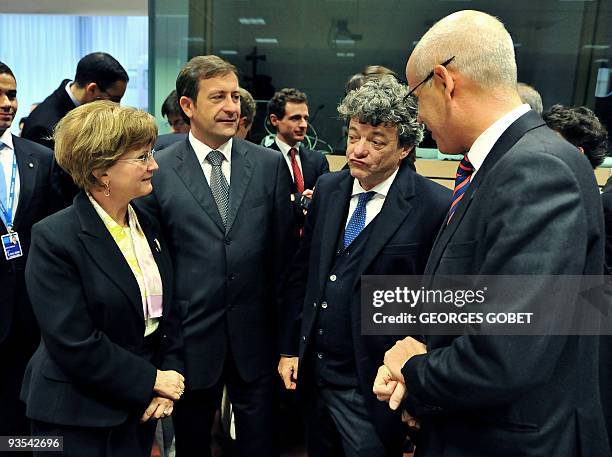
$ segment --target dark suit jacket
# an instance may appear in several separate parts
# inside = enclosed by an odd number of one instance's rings
[[[80,192],[71,206],[34,225],[32,246],[26,269],[28,292],[41,329],[42,341],[27,368],[22,390],[22,399],[27,403],[27,416],[33,419],[61,425],[104,427],[119,425],[131,414],[142,412],[152,397],[157,369],[182,371],[180,311],[172,306],[173,278],[168,249],[155,222],[139,213],[139,220],[159,269],[163,284],[163,315],[158,330],[161,342],[153,364],[141,356],[145,330],[141,294],[135,277],[117,245],[85,194]]]
[[[65,86],[71,80],[67,79],[62,81],[59,87],[34,109],[26,119],[22,133],[22,137],[31,140],[48,147],[54,150],[54,142],[51,138],[53,134],[53,130],[57,123],[71,110],[75,108],[75,105],[65,90]]]
[[[288,169],[279,154],[234,137],[231,155],[230,204],[227,229],[223,224],[206,178],[188,139],[164,149],[157,158],[160,168],[153,178],[154,192],[139,203],[161,222],[171,251],[176,279],[174,297],[189,309],[184,319],[187,389],[209,388],[220,379],[227,353],[230,349],[241,378],[248,382],[275,370],[277,362],[276,329],[278,294],[289,253],[287,246],[293,225],[289,198]]]
[[[52,151],[45,147],[27,140],[13,136],[13,142],[20,179],[20,191],[14,223],[14,228],[20,239],[23,256],[9,261],[5,259],[4,253],[0,250],[0,357],[2,361],[2,376],[0,380],[0,402],[3,406],[3,412],[0,416],[0,434],[20,434],[29,433],[29,425],[25,418],[25,407],[19,400],[19,393],[26,365],[40,341],[40,334],[25,287],[25,266],[30,246],[31,226],[56,210],[58,199],[53,193],[50,183],[51,173]],[[5,235],[7,231],[4,224],[0,223],[0,235]]]
[[[158,152],[175,143],[183,141],[187,138],[187,134],[179,133],[172,133],[168,134],[159,135],[155,144],[154,149]]]
[[[605,249],[606,264],[608,273],[612,275],[612,176],[606,183],[602,196],[603,207],[604,211],[605,229],[606,236]]]
[[[598,338],[582,336],[464,336],[427,336],[428,354],[411,358],[402,369],[409,395],[408,400],[425,405],[432,414],[421,416],[421,435],[416,454],[425,457],[553,456],[609,456],[599,396],[598,375]],[[599,275],[603,272],[603,219],[597,186],[589,162],[570,145],[549,129],[535,112],[530,111],[513,123],[498,140],[471,183],[450,224],[440,231],[424,273],[431,275]],[[533,297],[547,296],[553,313],[573,313],[575,309],[554,309],[555,303],[567,303],[566,297],[559,297],[560,291],[527,287],[516,294],[513,311],[529,311]]]
[[[323,174],[329,172],[329,163],[323,154],[319,151],[308,149],[301,145],[300,144],[299,155],[302,167],[302,172],[306,189],[312,189],[314,188],[318,178]],[[281,152],[275,140],[268,148]],[[297,193],[297,189],[293,180],[291,181],[291,193]]]
[[[66,79],[61,82],[59,87],[34,109],[26,119],[22,133],[22,137],[43,145],[54,150],[53,131],[58,122],[70,111],[76,107],[64,88],[70,80]],[[53,184],[57,191],[61,195],[62,201],[61,206],[65,207],[70,205],[74,197],[78,192],[78,188],[74,183],[69,175],[61,169],[55,161],[53,163]]]
[[[281,341],[281,354],[300,354],[299,385],[304,394],[316,383],[312,376],[308,353],[319,306],[314,306],[322,300],[326,281],[332,267],[339,237],[343,231],[348,211],[354,180],[348,171],[322,175],[318,182],[306,221],[300,249],[295,258],[290,279],[287,284],[284,325]],[[374,225],[359,264],[358,278],[362,275],[422,275],[434,239],[450,205],[451,191],[415,173],[406,163],[402,163],[378,216],[370,223]],[[371,390],[378,368],[382,364],[385,351],[391,348],[399,336],[361,336],[360,280],[356,280],[351,292],[351,319],[354,353],[360,386],[373,422],[383,442],[391,448],[397,449],[407,434],[398,414],[391,412],[387,405],[377,401]]]

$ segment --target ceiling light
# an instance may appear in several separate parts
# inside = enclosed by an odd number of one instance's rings
[[[256,43],[263,44],[278,44],[278,39],[274,38],[255,38]]]
[[[348,58],[356,57],[354,52],[338,52],[336,53],[337,57]]]
[[[219,54],[226,55],[238,55],[238,51],[236,50],[219,50]]]
[[[593,44],[589,44],[582,47],[585,49],[604,50],[606,50],[610,48],[610,45]]]
[[[264,19],[260,17],[247,18],[241,17],[243,18],[238,18],[240,24],[245,25],[266,25],[266,23]]]
[[[355,40],[354,39],[346,38],[339,38],[341,39],[336,39],[334,40],[337,45],[353,45],[355,44]]]

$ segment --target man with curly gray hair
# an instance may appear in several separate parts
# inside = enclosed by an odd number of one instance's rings
[[[305,399],[308,427],[316,432],[309,433],[308,452],[309,457],[354,456],[382,457],[401,456],[406,433],[398,413],[378,402],[370,389],[383,355],[397,340],[396,336],[361,336],[360,275],[417,275],[422,273],[436,234],[449,208],[451,195],[449,190],[415,173],[405,160],[422,137],[422,128],[417,121],[416,103],[407,96],[409,89],[392,77],[370,81],[347,95],[338,108],[339,113],[348,123],[347,158],[350,169],[321,176],[317,182],[305,224],[301,247],[294,259],[283,307],[285,313],[281,330],[281,358],[278,370],[288,390],[299,385]]]

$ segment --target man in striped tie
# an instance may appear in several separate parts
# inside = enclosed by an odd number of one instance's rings
[[[422,138],[422,126],[416,121],[416,104],[408,95],[408,89],[392,76],[369,81],[360,88],[349,93],[337,109],[349,128],[347,147],[348,170],[324,175],[319,178],[306,219],[301,246],[295,258],[287,290],[281,328],[281,357],[279,371],[287,389],[301,388],[305,401],[309,428],[308,453],[309,457],[356,456],[381,457],[402,455],[402,446],[406,433],[399,416],[377,401],[371,392],[371,386],[384,353],[397,340],[396,336],[374,337],[361,335],[360,275],[422,275],[433,240],[446,215],[450,204],[449,190],[415,173],[406,158]]]
[[[588,160],[571,145],[549,129],[539,115],[520,100],[517,90],[517,70],[512,39],[500,20],[479,11],[459,11],[434,24],[414,48],[407,65],[407,79],[418,101],[419,119],[426,124],[442,153],[465,155],[458,170],[453,202],[424,271],[434,282],[443,276],[539,275],[601,275],[603,271],[603,219],[598,189]],[[520,456],[610,456],[599,397],[598,372],[598,339],[584,336],[504,336],[475,333],[473,327],[461,336],[426,336],[426,354],[422,344],[409,337],[399,342],[387,353],[374,385],[375,394],[396,409],[404,397],[408,411],[420,425],[421,434],[417,447],[419,457],[449,456],[482,457],[494,455]],[[559,316],[577,316],[579,286],[572,282],[562,291],[546,286],[544,279],[516,292],[510,302],[494,298],[486,303],[488,311],[532,312],[537,305],[545,306],[546,314],[537,317],[550,321]]]

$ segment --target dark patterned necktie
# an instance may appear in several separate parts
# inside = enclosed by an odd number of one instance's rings
[[[469,186],[471,181],[471,176],[475,170],[466,153],[460,162],[457,170],[453,195],[453,201],[449,210],[447,224],[450,222],[458,206]]]
[[[224,155],[220,151],[212,150],[207,155],[206,160],[211,164],[212,168],[210,179],[210,187],[224,225],[226,227],[229,208],[229,185],[222,171],[222,164],[225,159]]]
[[[359,194],[357,205],[346,227],[344,237],[344,248],[348,247],[358,236],[365,226],[366,214],[366,206],[368,202],[377,192],[367,192]]]

